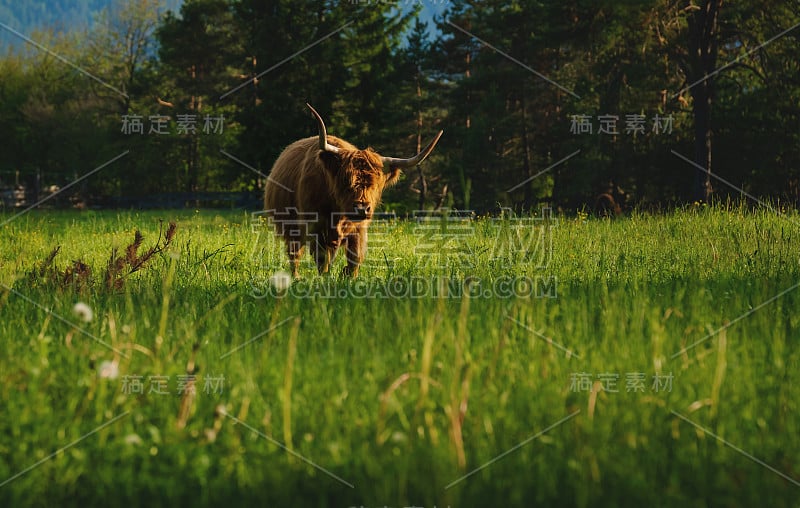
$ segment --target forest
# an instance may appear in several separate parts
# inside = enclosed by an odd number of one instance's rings
[[[566,211],[652,209],[745,196],[795,208],[800,202],[800,61],[798,53],[800,6],[796,1],[648,0],[601,1],[493,0],[450,2],[430,27],[419,15],[437,1],[406,2],[297,0],[191,0],[170,11],[161,0],[117,0],[98,15],[91,26],[68,29],[59,25],[22,34],[4,23],[1,31],[25,42],[8,46],[0,58],[0,135],[6,148],[0,160],[0,191],[25,187],[30,203],[57,189],[65,189],[62,205],[100,206],[112,197],[132,203],[157,193],[260,192],[274,160],[286,145],[317,130],[305,104],[312,104],[324,117],[330,133],[389,156],[410,157],[441,129],[445,133],[433,154],[384,195],[384,209],[402,214],[421,209],[455,208],[489,212],[503,207],[525,212],[547,205]]]

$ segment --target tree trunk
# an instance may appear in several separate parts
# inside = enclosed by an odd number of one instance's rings
[[[520,100],[522,119],[522,129],[521,138],[523,153],[523,172],[526,179],[530,179],[532,176],[531,154],[529,144],[529,135],[527,121],[525,91],[523,86]],[[531,183],[524,184],[523,212],[529,211],[532,206],[532,194]]]
[[[465,77],[468,81],[471,76],[471,54],[469,50],[467,50],[465,56]],[[466,121],[465,125],[468,130],[471,125],[471,117],[469,113],[467,113]],[[470,104],[471,100],[469,89],[468,88],[466,98],[467,104]]]
[[[199,141],[197,137],[196,130],[192,133],[191,129],[188,134],[187,173],[188,171],[187,186],[187,192],[194,192],[198,190],[198,148]],[[190,109],[193,115],[198,115],[200,110],[200,96],[192,96]]]
[[[422,115],[421,94],[420,77],[420,71],[418,66],[416,77],[417,111],[416,126],[417,130],[416,137],[416,153],[420,153],[422,149],[422,128],[423,124]],[[427,181],[423,172],[421,164],[416,166],[420,181],[418,210],[424,210],[427,196]]]
[[[693,184],[693,200],[701,202],[708,202],[712,192],[711,178],[712,158],[712,137],[713,133],[710,122],[712,99],[705,83],[700,83],[693,90],[693,108],[695,144],[694,157],[696,164],[704,169],[696,168]]]
[[[713,74],[716,70],[718,51],[718,19],[723,0],[705,0],[688,18],[688,67],[685,71],[693,101],[693,112],[695,131],[695,163],[706,171],[697,170],[693,186],[693,199],[697,201],[708,202],[712,192],[711,180],[712,144],[713,132],[711,122],[712,109],[715,92],[715,78]]]

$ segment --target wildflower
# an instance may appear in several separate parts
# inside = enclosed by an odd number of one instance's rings
[[[124,442],[127,444],[133,446],[138,446],[142,444],[143,444],[143,442],[142,438],[138,435],[134,433],[126,436],[125,435]]]
[[[90,322],[93,318],[93,312],[91,308],[87,303],[79,302],[74,305],[73,309],[73,313],[82,321],[86,323]]]
[[[290,286],[292,279],[291,274],[285,271],[278,271],[270,277],[269,281],[272,286],[276,288],[280,292],[284,291]]]
[[[100,378],[111,379],[115,379],[118,377],[119,373],[118,363],[111,361],[103,361],[98,368],[98,375]]]

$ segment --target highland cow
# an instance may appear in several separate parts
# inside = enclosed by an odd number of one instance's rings
[[[314,108],[307,104],[318,123],[319,135],[299,140],[286,147],[274,164],[265,188],[264,207],[275,226],[277,234],[284,239],[293,277],[298,277],[299,260],[306,245],[310,244],[313,257],[320,274],[327,273],[339,247],[345,247],[347,262],[343,272],[347,275],[356,277],[366,253],[368,227],[385,188],[396,183],[401,174],[401,168],[412,167],[422,162],[430,153],[442,135],[441,130],[433,141],[412,158],[406,159],[381,156],[370,148],[362,150],[339,138],[327,135],[324,121]]]

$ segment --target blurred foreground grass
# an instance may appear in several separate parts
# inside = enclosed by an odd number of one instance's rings
[[[488,219],[424,228],[409,222],[372,225],[368,259],[356,281],[318,276],[306,255],[301,279],[282,291],[270,283],[288,265],[272,233],[247,214],[230,212],[29,213],[0,228],[0,388],[5,417],[0,420],[0,506],[209,506],[221,504],[267,506],[676,506],[796,506],[800,487],[800,316],[800,218],[742,209],[698,208],[656,216],[638,215],[614,221],[579,218],[533,218],[523,223]],[[121,254],[141,229],[143,251],[155,244],[169,220],[179,224],[173,244],[112,291],[101,280],[114,247]],[[81,289],[54,277],[30,275],[57,245],[61,247],[52,265],[62,273],[80,259],[92,273]],[[92,320],[84,323],[73,311],[79,301],[92,309]]]

